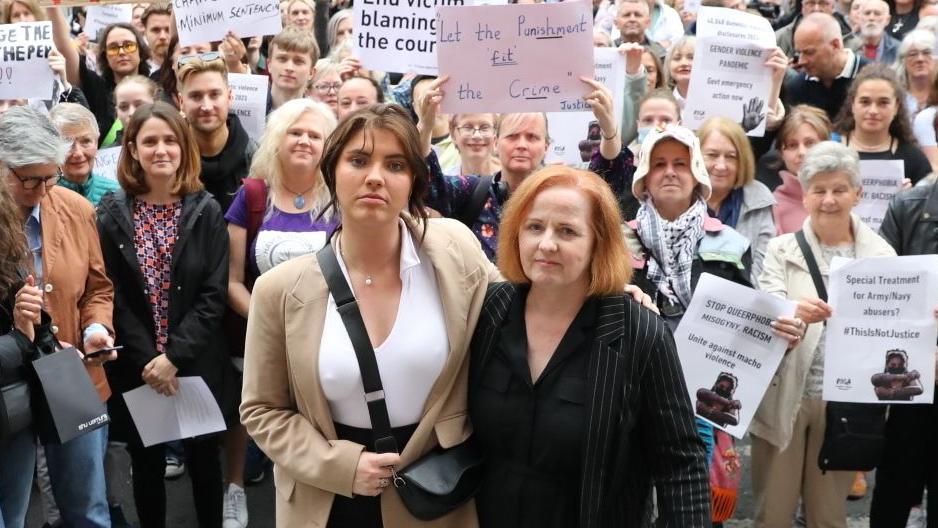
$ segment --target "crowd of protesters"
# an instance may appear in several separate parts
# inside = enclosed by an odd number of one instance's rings
[[[938,4],[920,0],[705,0],[703,6],[747,11],[770,20],[778,46],[764,54],[772,85],[764,107],[765,137],[749,137],[740,122],[713,116],[695,131],[681,125],[695,59],[697,15],[680,0],[592,0],[595,47],[617,47],[624,63],[626,100],[618,112],[611,89],[590,78],[580,78],[599,138],[579,166],[545,162],[552,142],[546,113],[441,113],[450,79],[367,69],[355,55],[355,12],[348,0],[282,0],[280,34],[180,45],[170,2],[132,5],[133,18],[87,35],[82,7],[41,7],[36,0],[0,0],[0,24],[50,20],[55,47],[47,59],[55,80],[52,100],[0,100],[0,346],[23,358],[16,372],[0,371],[0,384],[23,372],[49,339],[76,348],[111,423],[63,443],[47,440],[32,426],[0,432],[0,528],[24,528],[31,497],[39,497],[44,527],[124,528],[131,507],[142,528],[165,528],[168,508],[165,481],[189,472],[198,527],[244,528],[250,524],[246,487],[273,473],[278,527],[509,527],[718,526],[733,516],[710,479],[734,449],[732,437],[694,414],[673,338],[703,272],[796,302],[796,313],[772,322],[788,349],[750,425],[750,472],[756,527],[847,527],[846,501],[872,493],[870,527],[938,527],[938,454],[938,413],[933,403],[890,408],[873,490],[861,471],[823,471],[817,463],[828,415],[823,395],[826,325],[833,311],[817,290],[796,234],[802,232],[826,282],[832,258],[936,254],[938,135]],[[471,438],[486,460],[474,496],[428,522],[414,516],[396,487],[400,471],[438,449],[463,445]],[[189,375],[203,379],[224,417],[225,431],[147,446],[122,394],[144,386],[172,398]],[[877,234],[852,211],[861,198],[860,160],[901,160],[905,179]],[[232,109],[231,73],[268,76],[265,128],[255,137]],[[122,449],[130,455],[134,504],[121,504],[113,490]],[[359,358],[362,345],[372,349],[384,392],[368,392]],[[350,328],[348,306],[333,281],[347,281],[363,323],[358,334]],[[375,400],[383,407],[394,451],[376,443]],[[96,168],[98,150],[121,147],[115,177]]]

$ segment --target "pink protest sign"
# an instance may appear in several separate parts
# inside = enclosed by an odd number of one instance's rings
[[[466,6],[442,6],[438,8],[438,66],[440,75],[450,75],[450,80],[445,84],[446,95],[443,99],[442,111],[448,113],[487,112],[549,112],[590,110],[581,99],[589,90],[579,77],[594,77],[591,4],[583,1],[561,3]]]

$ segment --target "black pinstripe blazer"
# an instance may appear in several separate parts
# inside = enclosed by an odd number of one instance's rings
[[[588,429],[583,433],[585,437],[579,503],[580,528],[640,527],[647,524],[651,513],[650,491],[653,485],[657,492],[658,517],[657,525],[678,528],[710,527],[709,475],[704,446],[697,434],[693,412],[671,332],[659,317],[623,295],[602,297],[598,307],[598,322],[589,360],[587,394]],[[471,346],[470,393],[478,386],[479,376],[498,342],[497,337],[517,291],[511,283],[490,284]]]

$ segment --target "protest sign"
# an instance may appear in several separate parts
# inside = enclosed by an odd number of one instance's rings
[[[772,71],[763,64],[777,45],[774,33],[767,19],[733,9],[712,7],[702,7],[697,18],[697,41],[686,103],[683,114],[683,124],[696,131],[707,118],[718,116],[726,117],[740,124],[749,136],[763,136],[765,131],[768,99],[772,81]]]
[[[117,4],[126,3],[128,0],[38,0],[39,6],[42,7],[69,6],[84,6],[108,4]],[[158,0],[135,0],[132,4],[149,4]]]
[[[938,255],[864,258],[848,261],[839,267],[831,265],[829,297],[834,313],[827,325],[824,364],[823,399],[829,401],[901,404],[933,402],[935,376],[935,346],[938,329],[933,311],[938,304]]]
[[[230,111],[237,115],[242,125],[253,140],[259,143],[264,130],[266,118],[266,109],[268,86],[268,77],[264,75],[258,75],[229,73],[228,78],[229,86],[232,92],[232,102]]]
[[[28,22],[19,24],[0,25],[0,99],[35,99],[50,100],[53,94],[54,74],[48,64],[48,55],[54,48],[51,22]]]
[[[438,9],[438,62],[440,75],[450,75],[441,109],[446,113],[489,112],[544,112],[589,110],[582,97],[591,90],[579,77],[594,77],[593,65],[592,16],[589,2],[565,2],[565,3],[487,6],[442,7]]]
[[[552,141],[546,157],[546,163],[561,162],[570,165],[582,165],[589,162],[592,151],[598,147],[601,140],[598,124],[592,112],[588,109],[581,112],[553,112],[548,114],[549,135]],[[625,90],[625,58],[614,48],[594,48],[594,78],[611,90],[613,96],[614,116],[621,116]]]
[[[793,317],[796,304],[776,296],[748,288],[704,272],[700,278],[689,306],[674,334],[675,340],[687,387],[697,415],[737,438],[743,437],[786,350],[788,342],[774,334],[770,325],[778,316]]]
[[[412,72],[428,75],[437,75],[437,26],[436,11],[438,6],[449,5],[466,6],[466,0],[361,0],[354,3],[355,29],[354,39],[355,53],[364,67],[381,71],[402,72]]]
[[[122,149],[121,145],[97,150],[93,173],[109,179],[116,180],[117,167]]]
[[[859,165],[862,182],[862,193],[860,202],[853,211],[874,231],[878,231],[881,225],[890,202],[900,189],[904,178],[904,164],[902,160],[860,160]]]
[[[99,31],[111,24],[121,22],[128,23],[132,22],[133,14],[133,4],[108,4],[104,5],[94,5],[86,7],[86,21],[83,29],[92,41],[97,41]]]
[[[223,40],[230,29],[240,37],[275,35],[282,30],[281,17],[278,0],[254,0],[246,2],[242,0],[172,0],[180,46],[185,46],[193,43]]]

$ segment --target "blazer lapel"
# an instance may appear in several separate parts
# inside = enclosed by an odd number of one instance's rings
[[[441,299],[449,344],[449,353],[442,372],[432,387],[424,407],[424,415],[435,405],[439,403],[440,396],[448,390],[467,355],[468,339],[472,338],[467,332],[467,316],[472,298],[467,293],[475,290],[480,276],[469,277],[455,243],[448,237],[441,238],[435,235],[435,230],[429,230],[424,241],[423,249],[430,259],[433,266]]]
[[[285,315],[286,354],[294,385],[293,393],[298,408],[307,410],[301,413],[313,418],[327,439],[336,439],[337,435],[326,397],[321,384],[319,374],[319,348],[323,331],[329,291],[314,259],[310,259],[311,269],[304,274],[286,298]]]

